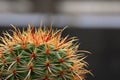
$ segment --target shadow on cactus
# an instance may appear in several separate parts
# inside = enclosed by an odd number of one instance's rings
[[[4,33],[4,37],[1,37],[0,50],[0,80],[82,80],[85,78],[85,74],[88,73],[89,73],[89,71],[85,69],[87,63],[84,60],[84,58],[81,52],[85,52],[87,51],[78,50],[78,44],[74,44],[75,41],[76,43],[78,39],[74,37],[69,38],[68,36],[64,38],[61,37],[61,35],[64,29],[57,30],[53,30],[52,27],[52,26],[48,28],[44,27],[45,28],[40,27],[39,29],[34,28],[29,25],[28,29],[26,31],[24,30],[21,32],[20,30],[13,26],[14,30],[12,30],[13,35],[10,35],[8,32]],[[77,54],[78,52],[79,54],[79,55]]]

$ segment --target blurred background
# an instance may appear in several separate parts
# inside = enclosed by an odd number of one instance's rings
[[[89,68],[95,76],[88,75],[87,79],[85,80],[120,80],[120,29],[120,0],[0,0],[0,32],[7,31],[12,28],[9,24],[12,24],[19,27],[27,27],[28,24],[33,24],[37,27],[39,27],[41,21],[42,21],[44,26],[45,25],[47,26],[51,23],[53,23],[55,28],[62,28],[66,26],[70,26],[64,31],[63,36],[65,36],[68,34],[71,36],[77,36],[79,39],[80,45],[80,49],[89,50],[93,54],[88,55],[87,59],[86,60],[89,64],[88,70]],[[3,34],[1,33],[0,33],[1,36]]]

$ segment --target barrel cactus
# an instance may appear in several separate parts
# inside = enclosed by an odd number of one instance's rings
[[[84,58],[80,52],[83,50],[78,50],[78,44],[74,44],[76,43],[78,39],[74,37],[71,37],[71,38],[67,36],[64,38],[61,37],[61,35],[64,29],[54,30],[53,31],[52,26],[48,28],[44,27],[43,29],[42,27],[38,28],[38,29],[32,26],[31,28],[30,24],[26,31],[25,30],[21,31],[17,28],[13,26],[14,30],[10,30],[12,31],[12,35],[11,36],[8,32],[2,33],[5,35],[4,36],[0,38],[1,41],[0,46],[0,80],[82,80],[85,78],[85,74],[88,73],[89,73],[89,71],[85,69],[86,63],[84,60]],[[79,57],[78,55],[77,53],[79,53]]]

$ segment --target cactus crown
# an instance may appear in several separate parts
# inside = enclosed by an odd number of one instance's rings
[[[61,37],[61,35],[64,29],[54,31],[51,26],[49,29],[45,27],[44,28],[40,27],[39,29],[35,29],[34,27],[30,27],[30,24],[26,32],[24,29],[22,32],[20,30],[13,26],[14,28],[14,30],[12,30],[13,35],[11,36],[8,32],[4,33],[4,37],[1,37],[0,52],[0,80],[83,80],[86,73],[90,72],[84,68],[86,65],[85,61],[83,60],[84,58],[85,57],[79,56],[75,53],[78,53],[79,52],[78,48],[78,44],[73,44],[74,41],[77,41],[77,38],[73,37],[72,38],[68,38],[68,36],[64,38]]]

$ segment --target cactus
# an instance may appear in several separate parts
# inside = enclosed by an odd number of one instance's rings
[[[0,38],[1,41],[0,46],[0,80],[82,80],[85,78],[85,74],[88,73],[89,73],[89,71],[85,69],[86,63],[83,59],[85,58],[79,53],[79,57],[76,53],[81,52],[78,48],[79,45],[78,44],[74,44],[76,43],[78,39],[74,37],[69,38],[67,35],[65,38],[60,37],[64,29],[57,30],[53,30],[52,27],[52,26],[48,28],[43,28],[41,27],[37,29],[34,27],[29,26],[25,32],[24,28],[23,31],[21,31],[17,28],[12,25],[14,29],[12,32],[13,35],[11,35],[7,32],[5,32],[3,37]]]

